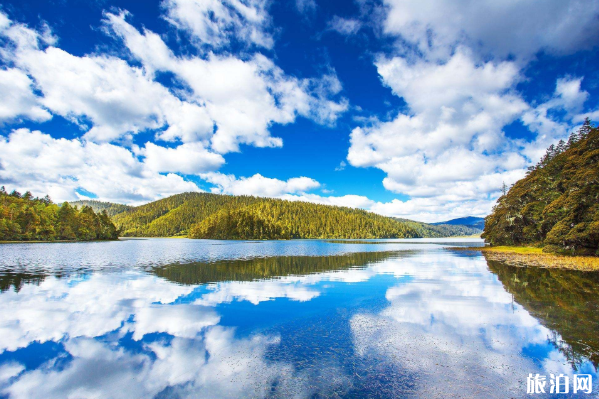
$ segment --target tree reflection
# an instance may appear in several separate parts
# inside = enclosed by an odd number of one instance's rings
[[[29,273],[7,272],[0,272],[0,292],[8,291],[12,286],[16,292],[19,292],[25,284],[33,284],[38,285],[43,282],[46,277],[46,274],[38,273]]]
[[[153,269],[152,273],[168,280],[182,284],[191,285],[225,281],[248,281],[293,275],[304,275],[346,269],[354,267],[358,268],[374,263],[381,262],[398,255],[397,252],[362,252],[342,255],[326,256],[291,256],[228,260],[223,260],[212,262],[201,262],[185,264],[176,264],[157,267]]]
[[[513,295],[514,300],[520,304],[542,324],[554,333],[548,338],[566,357],[574,369],[578,369],[584,358],[589,359],[597,369],[599,362],[599,303],[597,299],[597,293],[599,289],[599,273],[530,267],[528,268],[509,266],[500,262],[488,260],[489,269],[496,274],[506,290]]]

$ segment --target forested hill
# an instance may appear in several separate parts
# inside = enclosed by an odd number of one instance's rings
[[[463,226],[437,226],[411,221],[401,221],[357,209],[247,196],[234,196],[203,193],[183,193],[137,207],[114,216],[113,220],[125,236],[188,236],[196,238],[239,239],[318,238],[373,238],[436,237],[476,234],[476,230]]]
[[[80,208],[86,206],[92,208],[97,214],[105,210],[108,216],[112,217],[120,213],[124,212],[133,208],[132,206],[115,203],[93,200],[80,200],[78,201],[73,201],[69,202],[70,205],[75,206]]]
[[[15,191],[8,194],[2,186],[0,192],[0,241],[23,241],[38,240],[43,241],[66,240],[105,240],[118,238],[118,232],[106,212],[95,213],[91,207],[85,206],[79,208],[71,206],[66,202],[59,206],[53,203],[48,196],[41,198],[33,197],[29,191],[23,194]]]
[[[556,146],[551,146],[538,164],[530,169],[526,176],[511,187],[509,191],[499,199],[492,213],[485,219],[485,229],[482,237],[493,245],[534,245],[543,247],[546,252],[563,252],[599,255],[599,128],[592,126],[588,119],[578,133],[573,133],[567,143],[562,141]]]

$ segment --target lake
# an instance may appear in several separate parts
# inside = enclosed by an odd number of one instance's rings
[[[599,354],[599,273],[512,267],[488,260],[479,252],[453,251],[447,247],[482,245],[477,239],[365,240],[313,240],[246,242],[175,239],[142,239],[107,242],[0,245],[0,398],[312,398],[316,397],[353,398],[546,397],[526,394],[529,373],[564,375],[572,381],[576,374],[590,374],[593,379],[593,394],[559,394],[548,397],[597,397]]]

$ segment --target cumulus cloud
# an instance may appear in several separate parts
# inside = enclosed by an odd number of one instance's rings
[[[111,141],[146,130],[161,130],[164,137],[180,137],[189,140],[198,140],[212,135],[213,124],[204,107],[180,100],[158,83],[141,68],[132,67],[123,60],[105,55],[80,57],[72,55],[58,48],[50,46],[44,49],[38,33],[20,24],[14,24],[3,33],[16,46],[12,52],[5,53],[5,57],[34,79],[39,90],[43,93],[42,97],[28,96],[25,101],[35,101],[51,112],[62,116],[78,124],[85,131],[88,139],[96,141]],[[34,108],[33,120],[49,119],[48,112]],[[27,76],[21,71],[21,83],[12,83],[30,86]]]
[[[228,175],[216,172],[199,174],[203,179],[216,186],[212,191],[216,193],[239,195],[251,195],[265,197],[279,197],[285,194],[300,193],[314,189],[321,185],[316,180],[306,177],[291,178],[286,181],[265,177],[259,174],[256,174],[250,177],[244,177],[238,178],[233,175]]]
[[[0,95],[3,99],[0,105],[0,123],[14,120],[21,117],[25,118],[38,122],[42,122],[51,119],[52,115],[45,109],[41,105],[37,97],[33,93],[33,82],[26,74],[19,70],[14,68],[8,69],[0,69]]]
[[[500,2],[489,0],[478,1],[462,0],[423,0],[384,0],[387,12],[384,22],[384,31],[389,34],[401,36],[403,40],[416,45],[419,51],[430,57],[443,59],[449,57],[456,45],[464,44],[483,54],[489,54],[502,58],[511,55],[527,58],[542,50],[558,54],[567,54],[597,45],[596,38],[599,34],[599,4],[592,0],[578,0],[565,2],[560,0],[553,0],[542,2],[523,0]]]
[[[39,121],[49,119],[52,112],[78,124],[88,140],[112,142],[131,139],[132,135],[147,131],[157,131],[157,139],[167,141],[204,142],[220,153],[238,150],[240,144],[270,147],[282,146],[282,139],[270,136],[269,128],[274,123],[285,124],[294,122],[296,116],[304,116],[322,124],[332,124],[348,108],[347,100],[338,96],[342,86],[333,71],[319,78],[300,79],[287,75],[270,59],[258,53],[243,59],[230,55],[209,54],[205,57],[176,57],[158,35],[149,31],[141,33],[125,21],[127,12],[118,15],[107,13],[105,22],[110,31],[122,39],[135,58],[142,62],[143,67],[132,66],[125,60],[104,54],[76,56],[54,46],[55,40],[51,35],[33,30],[21,24],[12,23],[3,15],[7,22],[0,32],[11,45],[3,48],[2,57],[19,69],[2,71],[4,76],[0,88],[8,97],[17,99],[9,106],[5,105],[0,117],[6,119],[22,116]],[[230,2],[227,7],[222,2],[173,2],[167,8],[171,11],[183,4],[195,7],[204,3],[226,8],[230,5],[247,18],[262,18],[241,2]],[[188,89],[175,93],[155,80],[156,71],[171,72]],[[41,96],[33,95],[32,85],[41,92]]]
[[[477,64],[466,49],[460,49],[447,63],[439,64],[422,60],[412,63],[401,57],[380,58],[376,64],[384,84],[406,101],[410,108],[410,114],[398,114],[392,121],[376,123],[369,127],[356,127],[351,134],[351,144],[347,159],[352,165],[361,167],[374,166],[388,173],[382,184],[390,191],[406,194],[415,199],[412,203],[396,202],[376,209],[413,210],[416,204],[424,205],[433,201],[423,201],[416,198],[435,198],[436,203],[453,203],[454,207],[463,201],[487,200],[487,195],[499,191],[503,182],[511,184],[523,175],[528,160],[517,152],[517,144],[507,140],[502,130],[504,126],[518,119],[529,106],[513,89],[520,78],[519,68],[512,62]],[[449,206],[444,213],[453,213]]]
[[[369,203],[367,208],[381,214],[431,221],[472,214],[481,216],[488,214],[504,183],[510,185],[522,177],[529,165],[536,162],[550,144],[564,138],[587,116],[596,116],[593,112],[584,112],[588,93],[581,88],[582,77],[565,76],[557,80],[555,93],[546,101],[528,103],[518,91],[518,84],[526,81],[525,66],[540,50],[559,56],[596,46],[595,38],[599,32],[599,5],[589,0],[578,0],[574,2],[549,1],[542,4],[526,0],[499,3],[491,1],[418,1],[384,0],[383,15],[373,14],[372,20],[383,20],[383,33],[396,38],[396,48],[389,53],[376,55],[375,64],[383,84],[405,102],[405,107],[395,116],[382,121],[371,117],[364,124],[352,129],[347,159],[352,166],[375,167],[387,173],[382,183],[387,190],[409,196],[407,201],[394,200],[387,203]],[[528,137],[512,138],[503,129],[513,123],[524,125],[531,132]]]
[[[301,115],[324,125],[332,125],[348,107],[348,101],[339,95],[343,87],[332,69],[321,77],[299,79],[288,75],[270,59],[260,53],[239,57],[229,54],[207,54],[203,57],[177,57],[158,35],[145,29],[142,33],[125,21],[127,11],[105,15],[105,30],[122,40],[131,53],[143,65],[133,66],[126,60],[104,54],[76,56],[56,47],[57,40],[48,29],[36,30],[12,21],[4,14],[0,14],[0,35],[3,39],[0,57],[13,68],[0,70],[0,92],[6,100],[0,107],[0,122],[24,119],[42,122],[57,114],[76,124],[85,133],[81,139],[57,139],[38,131],[18,130],[0,140],[0,145],[5,151],[0,162],[0,174],[3,185],[40,194],[49,193],[55,200],[70,200],[79,198],[78,191],[85,190],[104,200],[132,203],[145,202],[184,191],[199,191],[196,185],[183,179],[179,174],[197,174],[216,170],[226,162],[221,154],[238,150],[241,144],[263,147],[282,146],[282,139],[269,135],[272,124],[289,124]],[[188,30],[214,47],[224,46],[230,38],[269,46],[262,31],[270,25],[265,2],[211,1],[173,1],[163,2],[169,21],[183,30]],[[315,186],[311,179],[299,178],[285,183],[288,193]],[[166,87],[155,79],[160,72],[172,73],[179,84],[176,89]],[[135,134],[155,132],[155,141],[133,146]],[[157,141],[176,143],[167,147]],[[262,195],[272,192],[263,187]],[[197,20],[187,18],[200,15]]]
[[[377,167],[386,173],[383,183],[385,189],[410,196],[409,200],[372,205],[369,209],[379,213],[425,221],[433,221],[472,214],[482,216],[488,214],[504,183],[509,185],[522,178],[530,164],[536,163],[549,145],[567,136],[581,118],[588,93],[581,89],[582,77],[565,77],[557,80],[555,92],[547,101],[534,105],[524,100],[515,87],[524,79],[521,64],[515,61],[479,61],[471,49],[461,46],[445,61],[379,55],[375,63],[383,83],[406,102],[408,109],[388,121],[377,121],[352,129],[347,160],[355,167]],[[530,137],[512,138],[506,135],[504,128],[514,122],[524,124],[530,131]]]
[[[0,137],[0,152],[1,156],[0,183],[22,191],[29,190],[38,195],[50,195],[53,199],[58,201],[79,199],[77,191],[81,188],[109,201],[136,204],[187,191],[200,191],[196,185],[173,173],[160,174],[169,170],[186,173],[192,171],[197,172],[200,167],[206,166],[211,169],[220,163],[219,156],[201,151],[194,155],[194,147],[184,146],[174,149],[162,149],[152,144],[140,151],[150,156],[147,164],[141,161],[128,149],[108,143],[99,144],[78,139],[56,139],[39,131],[32,131],[25,129],[14,130],[8,137]],[[192,163],[177,162],[174,158],[178,155],[187,157],[206,156],[207,160],[196,160]],[[155,159],[161,155],[165,155],[165,159]]]
[[[144,163],[149,168],[157,172],[177,172],[187,174],[198,174],[205,171],[217,169],[224,164],[225,160],[221,155],[210,152],[200,143],[187,143],[174,148],[167,148],[148,142],[140,152],[145,158]]]
[[[265,0],[251,0],[247,1],[233,0],[164,0],[162,5],[166,12],[166,20],[177,27],[190,33],[196,44],[200,47],[220,48],[229,45],[232,40],[269,49],[273,47],[274,40],[268,29],[271,23],[268,9],[269,2]]]
[[[211,139],[211,147],[221,153],[238,150],[239,144],[249,144],[261,147],[278,147],[282,145],[282,139],[270,136],[269,129],[272,123],[287,124],[293,122],[298,115],[310,118],[321,124],[333,124],[340,115],[348,109],[348,101],[343,98],[337,98],[342,87],[333,71],[319,78],[300,79],[287,75],[270,59],[258,52],[245,60],[229,55],[208,54],[206,58],[196,57],[175,57],[158,35],[146,30],[142,34],[125,20],[126,14],[106,14],[106,22],[117,36],[121,38],[134,57],[143,63],[145,70],[171,72],[190,90],[189,99],[205,105],[205,109],[215,125],[215,132]]]

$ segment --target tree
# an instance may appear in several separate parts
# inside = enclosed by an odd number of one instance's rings
[[[110,219],[105,213],[99,216],[89,207],[84,207],[80,210],[71,206],[66,202],[60,207],[53,203],[48,196],[37,198],[27,191],[24,195],[14,191],[9,195],[3,186],[0,190],[0,240],[54,240],[58,239],[69,240],[118,239],[118,231]]]
[[[534,245],[543,247],[547,251],[599,255],[599,129],[595,127],[587,120],[577,134],[572,134],[568,143],[560,142],[557,147],[550,146],[541,162],[499,199],[492,212],[485,220],[485,228],[482,237],[493,245]]]

